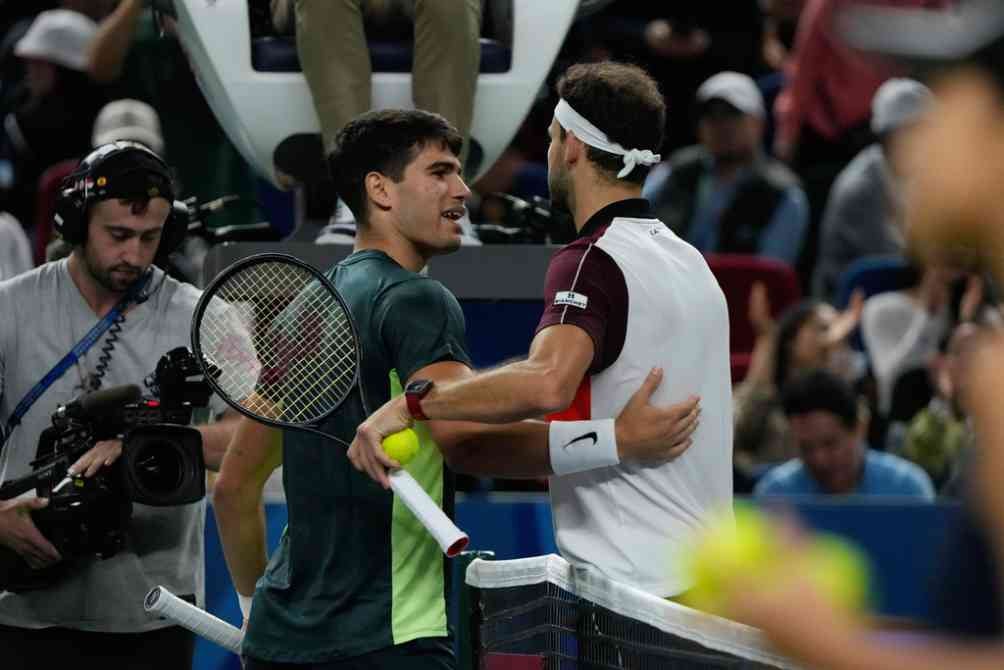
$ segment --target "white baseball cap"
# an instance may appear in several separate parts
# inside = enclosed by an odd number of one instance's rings
[[[79,71],[85,70],[87,66],[87,50],[97,30],[97,24],[87,16],[71,10],[56,9],[42,12],[36,17],[25,34],[16,44],[14,52],[17,57],[39,59]]]
[[[721,99],[744,113],[759,118],[765,118],[765,106],[762,94],[753,79],[744,74],[731,71],[723,71],[707,79],[699,88],[696,95],[698,103],[703,104],[714,99]]]
[[[149,104],[135,99],[120,99],[108,103],[101,109],[94,123],[92,141],[94,147],[120,140],[129,140],[141,142],[159,155],[163,155],[164,143],[158,114]]]
[[[872,101],[871,129],[877,135],[881,135],[918,120],[931,110],[935,97],[929,88],[916,80],[905,78],[892,78],[883,83],[877,90]]]

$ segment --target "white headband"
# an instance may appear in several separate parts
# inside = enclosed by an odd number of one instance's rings
[[[655,165],[661,160],[661,156],[649,150],[632,149],[628,150],[619,144],[610,141],[607,135],[574,110],[565,100],[561,98],[555,109],[554,116],[562,127],[567,131],[574,132],[577,137],[586,144],[595,148],[611,153],[623,156],[624,167],[617,173],[617,178],[623,178],[631,173],[636,165]]]

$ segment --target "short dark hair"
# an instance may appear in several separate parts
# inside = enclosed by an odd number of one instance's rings
[[[407,167],[428,143],[439,143],[450,150],[456,157],[460,155],[463,139],[458,130],[440,115],[420,110],[389,109],[367,112],[350,121],[337,135],[335,148],[327,158],[337,193],[355,215],[358,222],[367,223],[367,202],[364,179],[371,172],[380,172],[396,182],[401,181]]]
[[[823,411],[834,415],[846,426],[853,429],[857,426],[860,415],[857,395],[849,383],[834,373],[820,368],[799,374],[783,386],[781,393],[781,401],[784,413],[788,417],[804,415],[816,411]]]
[[[635,65],[609,61],[573,65],[568,68],[558,81],[556,88],[558,94],[577,112],[606,134],[609,139],[628,149],[659,151],[664,139],[666,112],[666,105],[657,83],[646,71]],[[587,157],[613,179],[623,167],[623,157],[587,145]],[[642,185],[651,166],[638,165],[624,180]],[[561,138],[565,138],[565,129],[561,128]]]

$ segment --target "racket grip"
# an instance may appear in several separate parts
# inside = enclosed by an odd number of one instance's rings
[[[243,635],[241,630],[198,607],[176,596],[164,586],[156,586],[148,593],[144,601],[146,611],[166,618],[239,656]]]
[[[391,487],[394,492],[435,539],[447,557],[454,557],[466,547],[469,541],[468,535],[458,528],[413,477],[404,469],[396,469],[389,473]]]

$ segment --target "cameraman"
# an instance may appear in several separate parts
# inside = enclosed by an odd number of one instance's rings
[[[54,409],[91,390],[135,383],[152,396],[147,380],[163,353],[188,344],[192,313],[200,294],[196,288],[168,277],[153,264],[178,247],[187,229],[187,217],[173,208],[175,190],[169,166],[142,144],[122,141],[104,145],[87,156],[63,185],[56,208],[55,228],[74,248],[68,258],[46,264],[0,284],[0,423],[5,424],[21,400],[109,311],[121,306],[120,315],[95,343],[51,383],[14,428],[0,454],[0,483],[29,475],[41,431],[48,426]],[[149,616],[142,607],[145,594],[157,583],[203,602],[204,503],[172,507],[134,506],[123,549],[107,559],[85,556],[62,579],[39,590],[18,593],[0,592],[0,645],[5,670],[58,667],[84,659],[108,668],[190,668],[195,640],[190,632]],[[34,568],[52,565],[64,559],[35,526],[30,513],[46,506],[49,500],[25,497],[0,502],[0,543],[16,551]],[[206,466],[217,470],[235,421],[228,415],[215,423],[199,426]],[[118,458],[123,448],[120,439],[98,442],[71,466],[71,472],[89,477]]]

